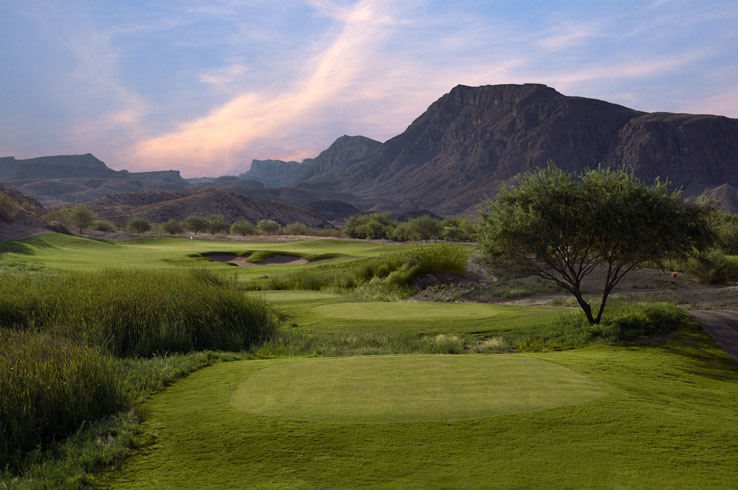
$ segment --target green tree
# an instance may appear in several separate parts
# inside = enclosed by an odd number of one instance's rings
[[[283,232],[288,235],[309,235],[310,231],[309,227],[303,223],[295,222],[285,225]]]
[[[151,223],[143,218],[133,218],[128,222],[127,227],[128,230],[135,233],[141,234],[151,230]]]
[[[95,220],[95,214],[91,211],[83,204],[76,204],[69,210],[68,219],[70,224],[77,227],[80,233],[82,233],[84,229],[89,228]]]
[[[444,229],[443,232],[443,238],[448,241],[461,242],[470,242],[476,240],[476,229],[474,224],[469,220],[464,218],[452,216],[444,219],[442,223]]]
[[[18,212],[17,205],[16,201],[8,195],[4,193],[0,192],[0,219],[7,221],[12,221],[16,216]]]
[[[440,221],[427,215],[423,215],[412,219],[408,221],[408,226],[412,239],[427,241],[431,239],[436,239],[442,236],[444,228]]]
[[[262,219],[257,224],[257,229],[261,234],[270,235],[277,234],[280,230],[281,226],[276,222],[272,220],[266,219]]]
[[[166,233],[172,235],[183,233],[184,229],[184,225],[180,222],[173,218],[171,218],[162,224],[162,230]]]
[[[348,236],[353,238],[376,239],[383,239],[391,237],[397,224],[391,217],[389,213],[372,213],[374,214],[352,216],[348,218],[344,227],[344,233]]]
[[[208,227],[208,222],[206,218],[198,215],[191,215],[184,220],[184,226],[186,230],[194,232],[196,234],[207,229]]]
[[[207,217],[208,227],[209,231],[214,235],[221,232],[225,232],[229,230],[229,225],[225,221],[223,215],[217,214],[211,214]]]
[[[550,165],[547,169],[523,176],[517,187],[504,189],[499,193],[495,202],[487,201],[481,215],[479,243],[482,254],[493,267],[536,275],[563,288],[573,294],[591,324],[600,323],[608,296],[625,274],[646,262],[658,263],[671,259],[683,259],[695,250],[703,250],[713,241],[713,233],[709,225],[710,208],[684,202],[678,191],[672,193],[667,183],[658,181],[648,186],[628,171],[602,169],[586,170],[579,174],[568,173]],[[596,316],[582,294],[582,280],[600,266],[606,271],[601,300]]]
[[[230,234],[235,235],[242,235],[240,236],[252,235],[256,230],[255,226],[250,221],[243,219],[239,219],[233,223],[230,227]]]

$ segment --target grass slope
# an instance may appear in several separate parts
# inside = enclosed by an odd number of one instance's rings
[[[223,242],[169,238],[148,238],[127,242],[100,241],[59,234],[46,234],[18,241],[0,243],[3,261],[21,260],[52,268],[71,270],[98,270],[113,267],[144,267],[148,268],[195,267],[212,268],[236,274],[243,279],[261,276],[266,272],[261,268],[240,268],[221,263],[216,263],[207,258],[194,256],[202,253],[213,252],[224,252],[238,254],[257,251],[261,254],[276,253],[294,254],[310,258],[327,255],[342,255],[354,257],[371,257],[399,250],[401,246],[385,246],[372,243],[335,240],[316,240],[288,243],[265,243]],[[294,271],[326,263],[322,261],[317,264],[279,267],[279,272]],[[270,268],[268,273],[275,273],[274,269]]]
[[[125,464],[122,471],[105,476],[104,488],[119,489],[138,488],[247,488],[274,489],[319,488],[358,488],[625,489],[658,488],[681,489],[721,489],[738,487],[738,369],[702,331],[686,329],[676,335],[664,346],[617,347],[598,346],[572,351],[512,356],[550,361],[585,375],[602,388],[603,396],[583,404],[525,413],[504,414],[467,420],[377,424],[308,422],[250,414],[233,408],[234,390],[243,380],[283,361],[251,361],[223,364],[197,372],[146,403],[143,408],[148,420],[146,428],[155,443],[138,451]],[[258,391],[271,390],[271,386],[259,386]],[[378,377],[395,375],[378,371]]]

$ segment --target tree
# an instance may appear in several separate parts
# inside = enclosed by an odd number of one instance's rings
[[[184,227],[182,223],[178,221],[173,218],[171,218],[162,224],[162,230],[166,233],[172,235],[180,234],[184,231]]]
[[[286,225],[283,230],[284,234],[291,235],[309,235],[310,231],[309,227],[303,223],[298,222],[294,222]]]
[[[277,234],[280,230],[281,226],[276,222],[268,219],[264,219],[257,223],[257,228],[260,233],[268,235]]]
[[[90,211],[84,204],[76,204],[69,210],[68,219],[72,225],[77,227],[80,233],[82,233],[84,229],[91,226],[95,219],[95,214]]]
[[[420,240],[427,241],[431,239],[437,239],[443,234],[444,228],[440,221],[427,215],[423,215],[412,219],[408,221],[408,226],[411,238],[415,240]]]
[[[96,220],[91,224],[91,228],[96,231],[107,232],[116,232],[117,228],[112,222],[104,220]]]
[[[443,237],[445,240],[459,242],[470,242],[476,240],[476,229],[474,224],[467,219],[459,217],[452,216],[444,219],[442,223],[444,228]]]
[[[672,259],[683,259],[695,250],[703,250],[713,241],[713,233],[709,225],[709,207],[683,202],[679,191],[671,192],[667,182],[656,181],[653,185],[646,185],[629,171],[604,169],[586,170],[579,174],[568,173],[551,165],[547,169],[523,176],[516,188],[502,189],[495,202],[487,201],[480,213],[479,243],[483,257],[494,267],[536,275],[572,293],[591,324],[600,323],[608,296],[625,274],[646,262],[657,263]],[[582,294],[582,280],[600,266],[606,271],[601,301],[596,316]]]
[[[191,215],[185,219],[184,224],[186,230],[194,232],[196,234],[207,229],[208,225],[207,219],[201,216],[197,215]]]
[[[379,239],[389,238],[392,234],[397,224],[391,217],[389,213],[374,213],[367,215],[355,215],[348,218],[344,227],[344,233],[348,236],[354,238]]]
[[[227,231],[229,229],[229,225],[225,223],[223,215],[217,214],[210,214],[207,218],[208,228],[210,232],[214,235],[218,233]]]
[[[254,234],[255,230],[255,226],[249,221],[244,219],[239,219],[232,224],[230,228],[230,233],[233,235],[239,235],[244,236]]]
[[[127,225],[127,229],[132,232],[140,234],[147,232],[151,229],[151,223],[146,220],[142,218],[134,218],[129,221]]]

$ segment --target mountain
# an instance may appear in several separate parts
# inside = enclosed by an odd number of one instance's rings
[[[382,143],[363,136],[352,136],[344,135],[335,140],[330,147],[322,152],[315,158],[306,159],[299,163],[293,161],[287,162],[279,160],[253,160],[251,168],[248,172],[241,174],[238,178],[262,181],[266,187],[288,187],[298,185],[306,187],[316,186],[325,187],[329,182],[334,171],[344,169],[359,163],[369,160],[377,155],[382,147]]]
[[[247,180],[256,180],[263,183],[266,187],[282,187],[290,180],[292,175],[298,170],[300,164],[294,161],[268,160],[252,160],[252,162],[250,170],[239,175],[239,178]]]
[[[108,195],[88,202],[87,206],[102,219],[110,220],[117,225],[124,226],[131,217],[140,217],[153,222],[162,222],[171,218],[182,220],[191,215],[201,215],[218,214],[223,215],[226,222],[230,223],[238,219],[247,219],[255,223],[263,219],[271,219],[283,225],[295,222],[300,222],[312,227],[323,228],[331,228],[330,224],[320,216],[310,210],[286,204],[256,199],[243,195],[219,189],[209,189],[197,191],[123,193]]]
[[[596,99],[565,96],[543,84],[475,86],[457,86],[435,102],[401,134],[385,142],[377,156],[367,161],[323,174],[324,187],[359,195],[367,199],[386,201],[376,209],[391,209],[392,204],[402,210],[426,208],[440,214],[471,213],[484,196],[493,196],[503,184],[514,182],[516,175],[546,166],[549,159],[563,169],[578,170],[600,164],[612,166],[626,165],[634,168],[638,175],[648,181],[659,175],[696,194],[724,183],[738,187],[738,120],[719,116],[658,113],[646,113]],[[310,180],[294,184],[316,186],[316,181]]]
[[[13,157],[0,158],[0,182],[10,183],[22,191],[50,204],[59,204],[73,202],[83,202],[116,192],[139,192],[184,189],[190,184],[181,177],[179,170],[140,172],[117,171],[107,167],[103,161],[88,153],[83,155],[48,156],[29,159],[18,160]]]

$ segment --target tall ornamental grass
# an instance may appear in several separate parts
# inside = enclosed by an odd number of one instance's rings
[[[240,351],[268,338],[275,330],[278,320],[270,307],[264,301],[244,295],[234,283],[205,270],[167,271],[127,269],[111,269],[99,272],[62,272],[55,276],[23,277],[7,277],[2,281],[4,293],[0,299],[0,326],[45,331],[90,345],[96,345],[117,356],[148,356],[156,353],[222,350]]]
[[[353,289],[367,285],[371,286],[405,288],[409,287],[416,278],[433,272],[444,271],[463,274],[471,249],[463,245],[435,244],[431,245],[422,245],[400,252],[331,265],[324,266],[273,277],[268,284],[268,289],[278,289],[317,290],[329,288]]]
[[[115,412],[125,405],[126,399],[113,359],[92,347],[81,346],[66,339],[55,338],[45,333],[0,329],[0,467],[13,466],[24,452],[62,438],[75,431],[81,424]]]

